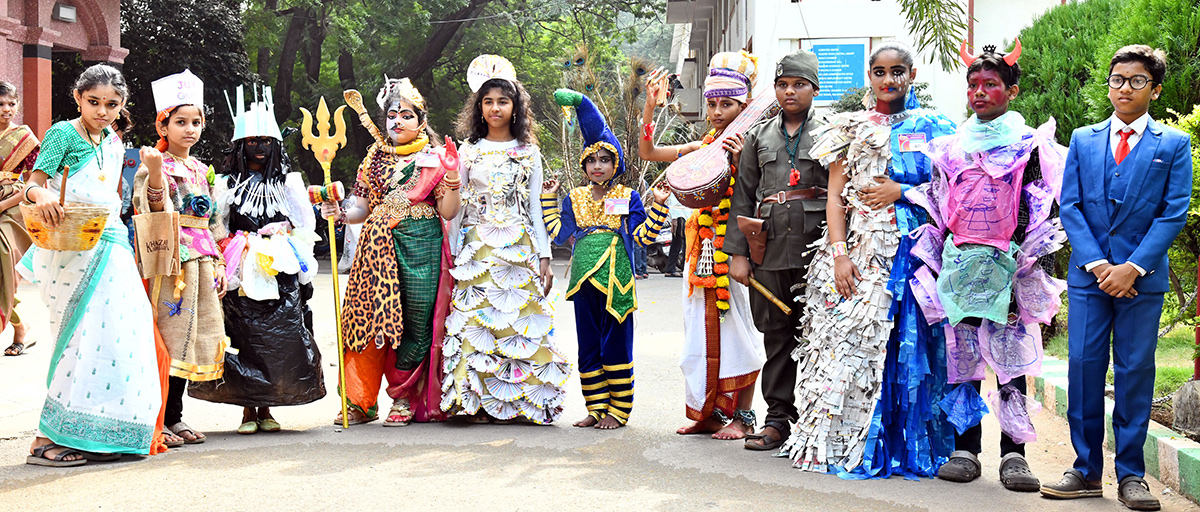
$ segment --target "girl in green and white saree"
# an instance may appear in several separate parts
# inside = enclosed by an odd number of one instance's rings
[[[39,426],[27,463],[51,466],[81,465],[90,460],[113,460],[121,454],[150,454],[161,411],[162,401],[152,313],[129,243],[126,229],[119,217],[122,202],[118,191],[124,151],[120,139],[108,128],[129,95],[123,77],[115,68],[98,64],[86,70],[75,83],[74,96],[82,114],[77,119],[55,123],[47,133],[24,196],[33,203],[51,225],[62,221],[63,210],[58,201],[62,169],[70,167],[65,200],[109,207],[109,214],[101,239],[93,249],[86,251],[54,251],[35,247],[25,253],[17,272],[36,285],[51,314],[50,329],[55,345],[48,376],[48,391]]]

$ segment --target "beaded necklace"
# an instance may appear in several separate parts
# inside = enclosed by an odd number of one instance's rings
[[[789,158],[790,171],[789,174],[789,186],[796,186],[800,178],[800,174],[796,167],[796,156],[798,152],[802,136],[807,123],[807,116],[802,122],[794,137],[787,133],[786,122],[781,116],[780,123],[780,128],[781,132],[785,138],[785,150]]]

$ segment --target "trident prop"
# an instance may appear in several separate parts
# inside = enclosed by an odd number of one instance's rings
[[[325,188],[331,188],[332,183],[330,170],[332,161],[338,149],[346,146],[346,127],[343,115],[344,105],[338,107],[333,115],[337,130],[335,135],[330,134],[330,114],[323,96],[317,110],[317,135],[312,132],[312,115],[307,109],[301,108],[303,116],[302,127],[302,146],[310,150],[321,165],[324,175]],[[346,380],[341,323],[340,287],[337,268],[336,229],[334,219],[327,219],[332,275],[337,342],[337,351],[339,367],[339,394],[341,399],[342,419],[343,428],[349,428],[346,398]]]

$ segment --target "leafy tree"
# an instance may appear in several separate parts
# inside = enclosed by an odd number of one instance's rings
[[[1167,53],[1167,70],[1161,96],[1151,104],[1151,115],[1156,119],[1166,119],[1173,116],[1168,111],[1189,112],[1192,105],[1200,103],[1200,44],[1200,0],[1128,0],[1122,2],[1105,37],[1095,50],[1091,75],[1093,79],[1086,86],[1089,118],[1099,121],[1111,115],[1112,108],[1107,96],[1108,88],[1105,82],[1108,75],[1111,59],[1118,49],[1129,44],[1143,44],[1162,49]]]
[[[311,107],[320,95],[336,105],[343,89],[358,88],[368,100],[368,109],[384,75],[411,78],[425,97],[432,127],[442,133],[452,133],[455,119],[469,93],[464,78],[467,64],[480,53],[498,53],[510,58],[532,97],[535,117],[556,127],[562,112],[552,103],[551,92],[563,84],[561,63],[564,56],[582,43],[593,49],[592,58],[600,69],[613,69],[613,63],[624,59],[617,46],[633,39],[637,31],[660,19],[655,18],[662,5],[661,0],[512,0],[504,3],[487,0],[387,0],[372,2],[293,0],[250,0],[245,20],[252,29],[246,37],[251,59],[266,82],[275,86],[276,112],[279,121],[299,122],[298,106]],[[356,122],[350,123],[353,128],[348,145],[334,162],[334,178],[349,179],[371,140]],[[288,141],[295,157],[312,181],[320,177],[315,165],[299,153],[298,141]],[[542,143],[556,145],[548,130],[542,130]]]
[[[1012,103],[1011,108],[1022,113],[1032,126],[1040,125],[1053,116],[1057,122],[1057,139],[1066,145],[1074,128],[1095,122],[1080,94],[1084,87],[1094,81],[1091,57],[1096,54],[1111,26],[1123,0],[1090,0],[1082,2],[1072,2],[1049,10],[1018,34],[1022,43],[1020,93]]]
[[[897,0],[906,18],[906,25],[916,40],[918,52],[932,48],[942,68],[947,71],[958,67],[960,63],[957,56],[960,43],[964,38],[968,28],[964,2],[953,0]]]
[[[136,123],[127,139],[138,145],[154,145],[159,138],[154,121],[156,115],[151,84],[156,79],[188,69],[204,80],[207,128],[192,154],[218,167],[222,164],[221,151],[228,147],[233,128],[224,95],[238,85],[254,81],[243,44],[244,30],[241,15],[241,2],[237,0],[178,0],[170,3],[150,0],[121,0],[122,44],[130,50],[130,58],[123,70],[130,89],[128,107]]]

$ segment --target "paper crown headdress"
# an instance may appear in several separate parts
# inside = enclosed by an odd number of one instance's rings
[[[415,107],[421,110],[425,110],[425,100],[419,91],[413,86],[408,78],[395,79],[391,79],[384,75],[384,84],[377,96],[376,100],[378,105],[381,110],[386,111],[390,105],[385,104],[389,95],[394,91],[398,91],[401,96],[412,103]]]
[[[203,109],[204,101],[203,82],[187,68],[183,72],[161,78],[152,82],[151,86],[154,99],[156,112],[161,112],[180,105],[194,105]]]
[[[616,158],[614,180],[624,174],[626,170],[623,150],[618,139],[607,123],[603,115],[589,98],[581,93],[570,89],[557,89],[554,95],[557,104],[564,107],[575,107],[579,128],[584,140],[584,147],[580,157],[581,163],[587,158],[602,148],[614,153]]]
[[[282,141],[281,132],[274,115],[271,88],[266,86],[262,87],[262,100],[258,99],[259,90],[257,86],[253,86],[254,92],[254,101],[246,109],[244,98],[244,86],[239,85],[236,90],[236,111],[233,104],[228,105],[234,121],[234,131],[232,139],[234,141],[250,137],[267,137]],[[229,104],[229,97],[226,92],[226,99]]]
[[[509,60],[497,55],[484,54],[477,57],[470,63],[467,72],[467,82],[473,93],[477,92],[484,83],[491,79],[504,79],[514,83],[517,81],[515,69]]]

